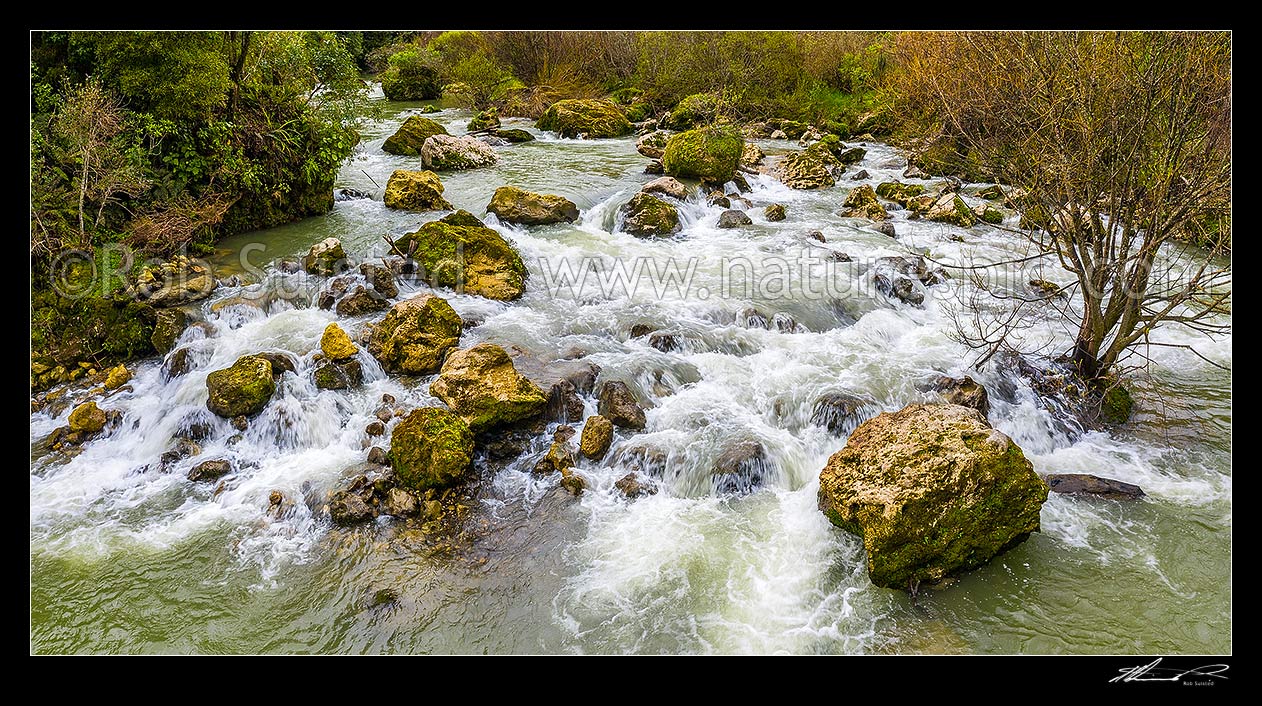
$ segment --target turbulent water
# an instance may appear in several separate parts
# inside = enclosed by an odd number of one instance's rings
[[[879,256],[924,253],[944,263],[995,261],[1028,253],[1020,238],[983,224],[967,231],[891,213],[897,241],[837,213],[852,180],[818,191],[793,191],[768,176],[751,177],[751,227],[717,229],[720,211],[695,195],[681,211],[683,233],[672,239],[637,239],[618,231],[617,209],[648,179],[632,138],[580,142],[538,132],[529,121],[504,121],[537,134],[534,142],[500,147],[497,167],[442,175],[449,201],[480,216],[501,184],[567,196],[583,210],[577,224],[524,228],[486,220],[516,245],[531,271],[526,296],[509,304],[439,291],[472,326],[460,345],[491,341],[546,361],[585,351],[606,380],[624,380],[650,403],[646,433],[614,443],[653,446],[667,454],[659,493],[629,503],[612,485],[627,469],[582,461],[591,488],[576,500],[558,487],[559,476],[531,475],[532,455],[494,469],[485,465],[462,534],[438,538],[388,518],[357,529],[335,528],[317,508],[366,452],[363,431],[386,392],[408,407],[437,403],[427,392],[429,379],[390,378],[364,353],[365,385],[353,391],[318,391],[310,374],[320,335],[330,320],[355,331],[376,317],[342,320],[308,300],[322,281],[279,271],[272,264],[332,235],[359,259],[385,254],[383,235],[399,236],[437,215],[386,210],[380,192],[394,168],[419,168],[419,159],[383,154],[380,144],[416,105],[390,104],[338,182],[375,197],[337,202],[331,214],[226,240],[215,259],[221,276],[241,271],[245,287],[270,292],[262,306],[210,307],[244,288],[222,287],[201,304],[207,324],[184,333],[194,364],[188,375],[165,380],[158,357],[137,364],[131,387],[99,403],[123,413],[122,426],[68,462],[37,447],[68,415],[31,415],[31,640],[36,652],[883,653],[1215,653],[1231,651],[1231,375],[1178,348],[1152,349],[1155,364],[1139,380],[1137,417],[1117,433],[1079,433],[1041,407],[1027,381],[999,364],[970,369],[974,355],[953,338],[951,286],[932,287],[921,310],[873,291],[866,263]],[[829,525],[817,506],[818,472],[845,440],[810,422],[813,400],[835,390],[867,396],[873,413],[932,398],[916,385],[937,373],[972,375],[991,389],[992,423],[1020,443],[1038,472],[1090,472],[1142,485],[1148,499],[1128,504],[1051,495],[1043,508],[1041,533],[949,587],[917,599],[869,584],[860,540]],[[207,373],[258,350],[288,351],[300,367],[243,436],[205,410]],[[710,469],[727,444],[746,439],[762,442],[774,471],[748,496],[716,492]],[[779,272],[805,255],[825,257],[845,251],[856,260],[833,274],[846,292],[817,295]],[[184,426],[199,421],[214,425],[201,453],[160,473],[156,462]],[[868,184],[900,178],[906,160],[892,147],[867,143]],[[1231,344],[1164,328],[1158,334],[1230,367]],[[185,479],[193,463],[223,456],[241,468],[220,487]],[[665,353],[627,332],[639,322],[681,335],[682,348]],[[1066,332],[1048,315],[1030,333],[1063,343]],[[450,108],[434,116],[459,135],[470,114]],[[278,518],[267,511],[273,489],[293,502]],[[785,204],[788,220],[769,224],[761,207]],[[796,144],[762,141],[772,160]],[[1065,283],[1069,275],[1049,267],[1034,274]],[[583,286],[553,286],[568,271]],[[404,282],[401,299],[429,289]],[[610,284],[622,267],[632,284]],[[821,230],[826,244],[804,237]]]

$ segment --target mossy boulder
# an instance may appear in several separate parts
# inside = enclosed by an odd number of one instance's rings
[[[426,375],[438,371],[447,355],[458,344],[463,324],[462,320],[444,299],[430,294],[424,294],[395,304],[380,323],[373,326],[367,344],[368,352],[378,360],[386,371],[411,375]]]
[[[913,198],[921,195],[924,191],[924,186],[915,184],[906,184],[896,181],[892,182],[883,182],[876,187],[875,192],[880,197],[894,202],[906,207]]]
[[[474,445],[473,433],[461,418],[449,411],[438,408],[428,407],[415,410],[402,419],[392,432],[389,456],[393,470],[402,486],[419,491],[447,486],[461,480],[471,465]]]
[[[541,194],[531,192],[512,186],[504,186],[497,189],[487,207],[487,211],[495,214],[503,222],[531,225],[537,225],[576,221],[579,216],[579,210],[573,202],[559,195]]]
[[[1131,416],[1134,405],[1133,396],[1125,386],[1119,383],[1114,383],[1102,395],[1100,406],[1101,417],[1107,424],[1118,425],[1125,423]]]
[[[443,197],[444,186],[436,173],[430,171],[394,170],[387,183],[383,200],[387,207],[396,209],[417,211],[440,210],[453,210],[453,206]]]
[[[556,131],[561,137],[572,138],[584,135],[588,138],[606,138],[623,136],[631,133],[634,129],[623,112],[614,102],[606,100],[568,99],[558,101],[547,108],[537,121],[537,127],[542,130]]]
[[[852,217],[860,217],[878,221],[882,221],[888,219],[888,214],[877,198],[877,194],[870,186],[865,184],[851,190],[844,204],[845,208],[844,215]]]
[[[323,359],[316,367],[314,373],[314,381],[317,388],[333,390],[347,389],[358,386],[362,383],[363,377],[362,363],[354,358],[338,361]]]
[[[772,222],[784,221],[786,217],[786,210],[784,206],[780,204],[772,204],[764,208],[764,216],[767,221]]]
[[[456,137],[445,135],[434,135],[426,140],[421,151],[423,165],[426,169],[438,171],[451,171],[472,169],[491,166],[498,163],[498,157],[493,148],[478,139],[468,136]]]
[[[870,579],[878,586],[914,590],[922,583],[934,583],[950,575],[985,564],[994,556],[1022,542],[1040,527],[1040,509],[1049,491],[1019,447],[1004,434],[991,428],[977,410],[949,404],[913,404],[896,413],[883,413],[856,427],[843,449],[832,456],[820,476],[819,500],[821,509],[833,524],[863,537]]]
[[[413,258],[420,267],[419,276],[431,286],[452,287],[467,293],[499,300],[514,300],[524,293],[528,271],[516,250],[497,232],[489,228],[467,211],[459,210],[439,220],[423,224],[421,228],[398,239],[395,245],[403,252],[413,251]]]
[[[522,129],[499,129],[492,131],[492,134],[511,143],[519,143],[532,141],[536,139],[530,132]]]
[[[219,416],[227,418],[255,414],[263,409],[276,391],[271,361],[259,356],[247,355],[238,359],[231,367],[211,372],[206,380],[209,397],[207,403],[209,410]]]
[[[979,217],[981,221],[994,225],[1002,224],[1004,220],[1004,214],[996,208],[987,205],[974,211]]]
[[[739,134],[733,130],[710,128],[685,131],[668,138],[662,158],[663,166],[667,174],[678,177],[696,178],[708,182],[721,184],[734,178],[745,145]]]
[[[612,421],[601,415],[594,415],[586,420],[580,439],[579,451],[582,455],[591,460],[598,461],[603,458],[608,451],[612,442],[614,429]]]
[[[720,102],[718,96],[712,93],[701,93],[687,96],[681,100],[663,121],[665,127],[675,130],[687,130],[696,126],[709,124],[717,118]]]
[[[74,432],[91,434],[101,431],[104,427],[107,421],[105,412],[98,407],[94,401],[89,401],[81,404],[74,409],[69,416],[68,423],[70,431]]]
[[[380,74],[379,78],[385,98],[394,101],[410,101],[433,100],[439,98],[442,94],[440,78],[436,69],[415,61],[392,65]]]
[[[516,370],[510,356],[502,347],[487,342],[449,355],[443,365],[438,378],[430,387],[430,393],[442,400],[476,432],[541,415],[547,407],[548,397],[541,388]]]
[[[433,120],[417,115],[409,117],[394,134],[387,138],[382,146],[383,151],[390,154],[406,156],[419,156],[426,140],[433,135],[449,135],[443,126]]]
[[[476,132],[500,127],[501,123],[498,110],[496,107],[491,107],[476,114],[470,121],[467,126],[467,132]]]
[[[674,234],[682,229],[676,207],[665,201],[650,194],[639,192],[618,210],[623,218],[622,231],[637,237],[654,237]]]
[[[150,341],[154,349],[161,354],[169,352],[174,346],[175,342],[187,327],[189,322],[189,315],[180,308],[168,308],[157,311]]]
[[[353,358],[357,354],[358,349],[349,336],[337,323],[333,322],[327,325],[320,340],[320,348],[325,357],[334,361],[341,361]]]
[[[350,265],[340,239],[329,237],[313,245],[303,259],[303,268],[308,272],[313,274],[328,275],[336,274],[349,269]]]
[[[132,377],[132,373],[122,364],[108,370],[104,384],[105,390],[113,390],[117,389],[128,382]]]
[[[968,206],[958,194],[950,193],[944,193],[935,199],[925,212],[925,218],[930,221],[946,223],[962,227],[970,227],[978,223],[978,217]]]
[[[776,164],[773,173],[780,181],[790,188],[806,190],[830,187],[836,183],[828,160],[822,155],[829,154],[823,150],[805,150],[787,155]]]

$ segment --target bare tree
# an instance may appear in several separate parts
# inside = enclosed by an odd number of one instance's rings
[[[1026,213],[1020,231],[1036,249],[1077,277],[1070,291],[1021,296],[1008,289],[999,293],[1009,305],[1005,313],[990,316],[991,327],[961,327],[960,335],[988,357],[1009,345],[1029,302],[1075,295],[1061,310],[1077,330],[1067,358],[1085,380],[1101,382],[1141,344],[1162,345],[1149,337],[1160,323],[1187,326],[1210,335],[1230,330],[1222,315],[1230,313],[1230,290],[1231,122],[1231,44],[1227,33],[1158,32],[1056,33],[971,33],[922,35],[904,43],[902,89],[908,108],[936,118],[944,131],[999,182],[1021,189],[1015,201]]]

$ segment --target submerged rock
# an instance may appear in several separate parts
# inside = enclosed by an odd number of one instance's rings
[[[462,288],[464,292],[498,300],[514,300],[524,293],[528,271],[516,250],[498,233],[463,209],[438,220],[426,223],[417,230],[398,239],[395,245],[403,252],[410,252],[420,269],[419,276],[430,286]]]
[[[386,139],[382,146],[382,150],[389,154],[408,156],[419,156],[427,139],[435,135],[448,135],[447,130],[440,124],[430,119],[414,115],[408,118],[395,133]]]
[[[426,139],[422,149],[422,163],[427,170],[442,171],[464,170],[491,166],[498,163],[498,156],[492,147],[477,139],[469,136],[457,137],[446,135],[435,135]]]
[[[367,346],[369,353],[377,359],[388,372],[415,375],[425,375],[438,371],[449,351],[457,347],[462,329],[462,320],[444,299],[430,294],[423,295],[397,303],[382,321],[372,327]]]
[[[876,195],[871,186],[865,184],[851,190],[844,203],[845,209],[843,215],[853,217],[860,217],[880,221],[888,219],[887,211],[879,202]]]
[[[438,378],[430,387],[430,392],[444,402],[476,432],[541,415],[547,406],[548,398],[538,386],[516,370],[509,355],[502,347],[488,343],[482,343],[471,348],[453,353],[444,362]]]
[[[537,121],[537,127],[542,130],[556,131],[561,137],[572,138],[583,136],[590,138],[602,138],[617,137],[630,134],[634,129],[620,108],[610,100],[567,99],[555,102],[547,108]]]
[[[645,428],[646,420],[644,411],[626,384],[620,381],[608,381],[600,388],[598,410],[600,415],[608,419],[616,426],[638,430]]]
[[[246,355],[238,359],[231,367],[211,372],[205,380],[209,394],[207,405],[209,410],[219,416],[227,418],[252,415],[262,410],[276,391],[272,365],[267,359],[254,355]]]
[[[417,211],[440,210],[451,210],[455,207],[443,197],[444,187],[438,175],[431,171],[395,170],[388,180],[383,199],[385,205],[390,208]]]
[[[610,447],[613,437],[613,423],[607,418],[601,415],[594,415],[586,420],[580,439],[579,449],[581,454],[591,460],[598,461],[604,457]]]
[[[579,216],[579,210],[575,204],[562,196],[529,192],[512,186],[504,186],[497,189],[487,207],[487,211],[495,214],[502,222],[530,225],[538,225],[576,221]]]
[[[641,192],[636,194],[619,209],[623,219],[622,231],[637,237],[650,237],[670,235],[682,229],[676,207],[661,199],[646,193]]]
[[[662,159],[665,172],[672,176],[694,178],[717,184],[725,183],[735,176],[744,144],[739,134],[731,130],[705,128],[688,131],[671,136],[668,140]]]
[[[1068,474],[1048,474],[1044,478],[1051,492],[1074,495],[1085,495],[1116,500],[1133,500],[1141,498],[1146,495],[1140,486],[1112,479],[1104,478],[1089,474],[1072,473]]]
[[[471,464],[474,442],[473,433],[461,418],[449,411],[438,408],[427,407],[415,410],[402,419],[392,432],[389,459],[401,485],[414,491],[447,486],[462,479]]]
[[[932,583],[959,572],[982,565],[996,555],[1016,545],[1039,529],[1039,512],[1048,490],[1021,451],[1007,436],[991,428],[976,410],[955,405],[913,405],[893,414],[884,413],[861,424],[850,436],[845,447],[832,456],[820,476],[820,507],[833,524],[863,537],[871,580],[878,586],[914,590],[922,583]]]

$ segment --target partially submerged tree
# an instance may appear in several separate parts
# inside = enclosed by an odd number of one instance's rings
[[[1002,297],[1003,304],[988,302],[990,326],[961,325],[963,340],[983,350],[982,359],[1023,344],[1015,334],[1031,302],[1074,294],[1063,311],[1077,330],[1065,357],[1085,380],[1101,383],[1140,345],[1168,345],[1149,337],[1158,324],[1183,325],[1211,334],[1229,330],[1230,283],[1231,129],[1231,44],[1227,33],[1157,32],[931,34],[909,38],[900,88],[910,110],[919,111],[952,137],[967,155],[1000,182],[1020,189],[1014,203],[1026,213],[1021,230],[1039,254],[1052,258],[1077,279],[1067,291],[1025,297],[979,277],[976,283]]]

